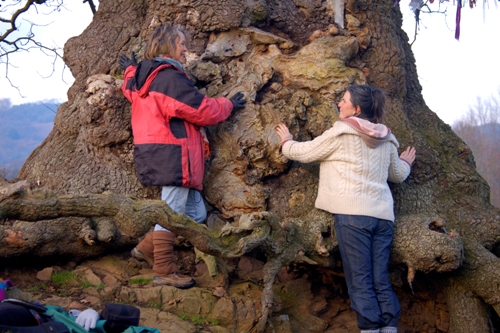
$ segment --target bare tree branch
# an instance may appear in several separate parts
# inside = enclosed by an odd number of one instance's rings
[[[416,40],[420,26],[421,21],[420,16],[421,13],[430,14],[436,13],[441,14],[447,14],[447,9],[441,10],[440,8],[436,11],[431,10],[429,6],[429,1],[425,1],[419,8],[414,8],[413,10],[415,18],[415,26],[413,39],[410,43],[411,47]],[[426,10],[423,9],[426,8]]]
[[[96,8],[94,3],[93,0],[84,0],[83,3],[84,3],[88,2],[91,10],[94,16],[96,13]]]
[[[0,5],[0,22],[9,25],[5,31],[0,31],[0,64],[5,64],[5,76],[11,86],[17,90],[20,96],[23,96],[18,86],[14,84],[9,76],[9,68],[14,66],[9,58],[13,54],[20,52],[28,52],[32,50],[37,49],[49,57],[53,57],[52,66],[52,71],[47,75],[40,75],[45,78],[52,76],[56,70],[56,65],[58,60],[62,60],[62,47],[56,45],[52,46],[47,45],[36,39],[34,28],[46,26],[38,24],[30,21],[25,18],[30,10],[35,10],[37,14],[48,15],[52,13],[60,11],[64,6],[64,0],[10,0],[7,5]],[[25,33],[19,32],[23,21],[29,23],[29,30]],[[96,8],[94,0],[86,0],[82,3],[88,2],[94,15],[96,12]],[[64,64],[63,71],[67,68]],[[41,10],[43,4],[43,13]]]
[[[8,38],[10,34],[17,30],[18,26],[17,28],[16,22],[20,15],[28,11],[30,8],[35,2],[35,0],[28,0],[26,4],[15,12],[10,19],[7,19],[1,18],[1,21],[5,23],[10,23],[10,28],[6,30],[6,31],[0,38],[0,42],[8,42],[6,39]],[[2,56],[1,53],[0,56]]]

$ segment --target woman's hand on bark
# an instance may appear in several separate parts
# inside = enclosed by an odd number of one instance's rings
[[[401,153],[400,157],[401,159],[406,161],[411,166],[413,163],[415,159],[416,153],[416,149],[413,147],[410,146],[406,148],[406,150]]]
[[[285,141],[292,140],[293,138],[293,137],[288,128],[285,124],[280,124],[276,126],[276,131],[278,135],[281,139],[282,143]]]

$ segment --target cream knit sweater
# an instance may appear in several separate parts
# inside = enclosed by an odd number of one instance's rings
[[[344,122],[337,121],[334,126],[315,139],[305,142],[288,141],[283,144],[282,149],[284,156],[290,159],[306,163],[316,161],[321,161],[318,194],[314,207],[336,214],[359,215],[370,216],[387,220],[394,221],[393,199],[387,181],[396,182],[403,182],[408,176],[410,172],[410,165],[399,158],[397,149],[399,144],[394,135],[389,134],[386,141],[374,148],[370,148],[366,145],[358,131]]]

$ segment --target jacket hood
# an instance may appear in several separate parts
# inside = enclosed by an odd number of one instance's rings
[[[367,120],[356,117],[350,117],[339,121],[341,121],[357,131],[365,143],[369,148],[375,148],[381,144],[392,140],[391,130],[386,126],[382,124],[375,124]]]
[[[149,88],[153,80],[156,76],[160,70],[165,69],[163,68],[173,67],[172,65],[161,62],[154,60],[144,60],[139,63],[136,70],[134,77],[135,81],[135,87],[137,90],[140,97],[144,97],[148,95]]]

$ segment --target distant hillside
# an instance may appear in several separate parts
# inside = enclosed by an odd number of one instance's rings
[[[26,159],[35,148],[43,142],[52,129],[56,110],[61,103],[54,101],[30,103],[12,106],[9,99],[0,99],[0,173],[7,179],[14,178],[22,165]]]

